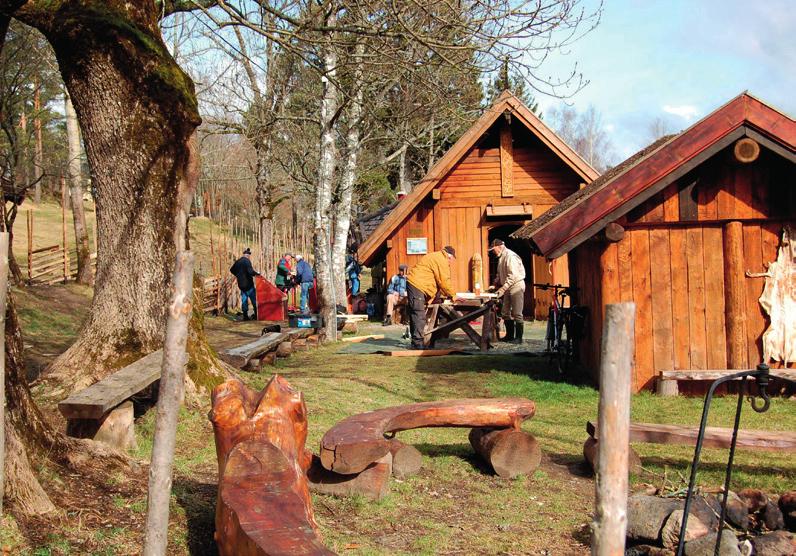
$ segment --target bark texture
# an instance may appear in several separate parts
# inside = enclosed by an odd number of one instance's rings
[[[96,196],[98,247],[95,293],[90,315],[76,342],[49,369],[47,380],[62,386],[53,393],[61,396],[92,383],[162,345],[173,262],[177,251],[185,246],[188,213],[198,177],[198,161],[192,136],[200,121],[193,83],[170,56],[160,35],[157,4],[147,0],[80,1],[48,3],[18,2],[0,0],[0,11],[10,11],[14,17],[39,29],[52,45],[81,126]],[[210,352],[210,364],[198,363],[206,372],[200,378],[190,374],[195,383],[220,382],[220,370]]]

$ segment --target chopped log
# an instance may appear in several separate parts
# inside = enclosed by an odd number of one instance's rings
[[[342,339],[343,342],[358,343],[366,341],[372,339],[376,340],[385,338],[385,334],[372,334],[370,335],[359,336],[343,338]]]
[[[583,453],[585,461],[587,462],[593,471],[595,471],[595,464],[597,456],[598,441],[590,436],[585,442],[583,448]],[[641,460],[637,452],[631,447],[629,447],[628,456],[628,470],[630,474],[639,475],[642,473],[643,469]]]
[[[780,496],[777,503],[779,508],[783,515],[785,524],[786,527],[791,530],[796,530],[796,490],[784,493]]]
[[[298,339],[303,339],[314,333],[314,330],[309,328],[292,328],[284,331],[288,336],[287,340],[292,341]]]
[[[318,334],[314,334],[307,337],[306,341],[306,345],[309,347],[318,347],[321,343],[321,339],[319,335]]]
[[[385,433],[428,427],[490,427],[519,429],[522,421],[533,416],[535,409],[534,402],[521,398],[500,398],[496,399],[464,399],[427,402],[391,407],[352,416],[342,421],[330,429],[321,439],[320,458],[324,468],[344,474],[358,473],[390,451],[390,441],[384,438]]]
[[[260,363],[260,371],[262,371],[263,367],[268,366],[274,366],[276,362],[276,351],[271,352],[267,353],[261,358]]]
[[[220,357],[229,364],[237,368],[243,368],[251,358],[256,358],[261,355],[277,348],[279,344],[287,340],[289,336],[285,333],[274,333],[266,334],[254,341],[244,345],[221,352]]]
[[[541,460],[541,450],[535,437],[529,433],[520,430],[510,429],[474,428],[469,433],[469,441],[476,453],[483,457],[492,467],[497,475],[503,478],[513,478],[522,474],[530,475],[539,467]]]
[[[318,493],[342,497],[344,496],[361,495],[372,500],[380,500],[389,493],[389,478],[392,472],[392,455],[389,453],[359,473],[344,475],[325,469],[317,456],[313,456],[312,464],[307,472],[307,478],[309,482],[310,491]]]
[[[220,555],[331,554],[321,543],[313,513],[306,474],[313,456],[305,449],[307,433],[307,410],[301,393],[295,390],[280,376],[274,375],[261,393],[253,391],[236,379],[229,380],[213,389],[210,417],[214,430],[219,471],[219,492],[216,516],[216,538]]]
[[[134,429],[134,410],[133,403],[128,400],[118,406],[99,419],[68,419],[67,424],[66,435],[78,438],[89,438],[110,445],[122,451],[136,448]]]
[[[305,339],[297,339],[292,341],[292,350],[295,351],[307,351],[308,349],[307,340]]]
[[[658,379],[657,386],[657,394],[663,397],[676,397],[679,393],[679,387],[677,379],[671,379],[665,378],[662,376]]]
[[[349,333],[356,334],[358,331],[358,325],[356,321],[348,321],[343,324],[342,331],[344,333]]]
[[[698,434],[698,427],[644,423],[630,423],[630,442],[695,445]],[[741,430],[738,433],[736,448],[763,451],[796,451],[796,433],[784,431]],[[732,438],[732,429],[717,427],[706,427],[703,442],[704,447],[729,448]],[[597,438],[597,429],[593,423],[587,422],[587,430],[591,436]]]
[[[285,358],[291,355],[293,350],[291,341],[284,341],[278,345],[275,351],[277,358]]]
[[[759,157],[760,151],[760,146],[755,140],[749,137],[744,137],[738,140],[737,140],[733,148],[733,152],[736,159],[737,160],[742,163],[750,163],[754,161]]]
[[[248,361],[242,369],[242,370],[252,372],[260,372],[261,368],[261,359],[257,358],[253,358]]]
[[[422,455],[414,446],[408,445],[396,439],[390,440],[390,452],[392,455],[392,473],[396,478],[403,479],[417,474],[422,467]]]

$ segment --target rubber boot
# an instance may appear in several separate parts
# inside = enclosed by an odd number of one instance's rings
[[[523,321],[515,321],[515,337],[512,341],[512,343],[517,344],[522,344],[523,333],[524,329],[524,325]]]
[[[499,339],[499,341],[506,342],[512,342],[515,337],[515,321],[509,319],[505,319],[506,334],[504,337]]]
[[[383,322],[383,326],[388,326],[392,325],[392,320],[390,315],[388,315],[384,317]]]

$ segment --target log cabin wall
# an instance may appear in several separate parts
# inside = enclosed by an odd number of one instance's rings
[[[588,367],[596,370],[604,304],[622,301],[636,302],[634,390],[651,389],[658,372],[666,370],[710,370],[754,368],[762,359],[762,335],[769,323],[758,302],[765,279],[745,277],[745,271],[762,272],[765,264],[775,260],[783,226],[796,226],[796,165],[764,149],[757,161],[744,165],[733,160],[731,151],[719,153],[626,215],[619,223],[625,228],[625,236],[618,244],[591,239],[570,253],[579,286],[584,290],[597,286],[600,295],[587,294],[581,301],[590,308],[589,334],[584,347]],[[596,266],[601,278],[598,286],[588,267],[595,264],[594,250],[599,252]]]
[[[582,179],[524,126],[516,122],[509,124],[501,117],[462,158],[440,182],[435,189],[389,236],[386,253],[387,277],[396,273],[399,264],[415,264],[421,256],[407,254],[407,238],[427,237],[429,252],[450,244],[457,250],[457,258],[451,274],[455,291],[473,290],[470,267],[473,255],[477,253],[482,256],[484,271],[482,287],[486,288],[490,282],[489,269],[488,235],[490,228],[505,225],[508,220],[487,217],[487,207],[527,207],[528,214],[508,217],[519,228],[526,219],[538,216],[577,190]],[[547,282],[551,280],[549,265],[542,257],[534,257],[532,266],[526,269],[527,281]],[[550,301],[549,294],[534,291],[535,316],[545,318]],[[556,281],[568,284],[569,272],[566,256],[556,266]]]

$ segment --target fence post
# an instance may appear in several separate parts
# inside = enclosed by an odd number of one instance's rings
[[[194,255],[189,251],[181,251],[177,255],[173,279],[173,291],[170,303],[166,330],[153,445],[149,477],[148,500],[145,541],[143,555],[148,556],[162,556],[166,554],[170,499],[172,483],[172,472],[178,416],[183,401],[185,372],[188,356],[186,349],[188,327],[192,312]]]
[[[623,556],[625,549],[627,522],[628,471],[631,375],[634,346],[634,335],[635,303],[619,303],[606,305],[605,323],[601,346],[599,383],[598,448],[596,472],[596,507],[592,538],[592,554],[596,556]]]
[[[0,341],[0,516],[2,516],[5,481],[4,469],[5,455],[5,340]],[[8,274],[9,232],[0,232],[0,338],[5,338],[5,324],[6,306],[8,283]]]
[[[30,209],[26,211],[27,219],[27,225],[28,247],[28,258],[27,256],[28,264],[28,282],[32,281],[32,262],[33,240],[33,215]]]

